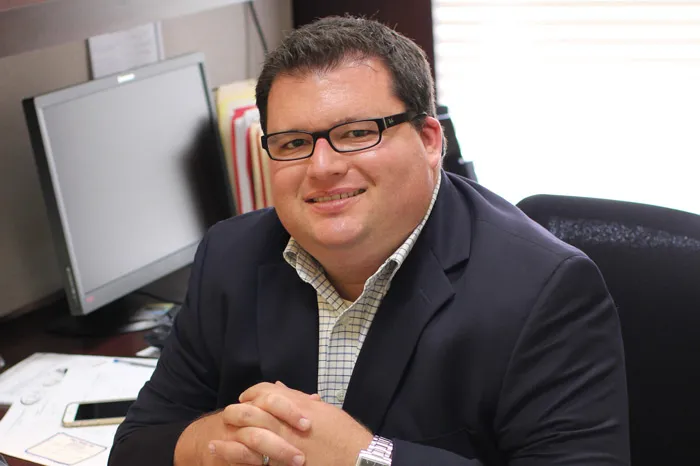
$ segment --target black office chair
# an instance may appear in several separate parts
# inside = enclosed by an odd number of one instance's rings
[[[459,144],[456,135],[455,129],[451,118],[449,114],[448,107],[443,105],[438,105],[436,109],[436,115],[441,124],[447,143],[447,148],[444,155],[443,163],[443,167],[446,171],[460,175],[474,181],[478,182],[473,162],[465,160],[462,156]]]
[[[700,463],[700,216],[675,210],[647,205],[608,200],[546,195],[536,195],[523,200],[517,205],[527,215],[562,240],[575,246],[587,254],[599,267],[619,311],[625,348],[629,395],[632,466],[695,465]]]

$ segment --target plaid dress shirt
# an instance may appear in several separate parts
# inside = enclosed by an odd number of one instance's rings
[[[428,209],[421,222],[404,242],[380,267],[365,283],[360,297],[354,302],[343,300],[328,279],[322,266],[291,237],[283,253],[285,260],[292,266],[303,281],[312,285],[317,293],[319,321],[318,393],[325,402],[342,407],[349,382],[358,356],[375,315],[390,286],[391,281],[394,276],[414,245],[432,210],[440,187],[440,175]]]

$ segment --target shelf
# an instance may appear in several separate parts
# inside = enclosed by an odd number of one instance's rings
[[[92,36],[121,30],[151,22],[185,15],[238,3],[242,3],[246,0],[4,0],[0,0],[0,58],[63,43],[87,39]]]

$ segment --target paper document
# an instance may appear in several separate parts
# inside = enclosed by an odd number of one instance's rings
[[[40,387],[44,385],[44,382],[36,383],[46,375],[54,368],[59,368],[60,365],[72,360],[73,356],[49,353],[36,353],[8,369],[0,375],[0,404],[10,405],[22,395],[27,393],[27,387],[34,386]]]
[[[71,465],[78,463],[94,456],[104,451],[107,447],[93,444],[62,433],[55,435],[49,439],[27,450],[30,454],[64,464]]]
[[[63,355],[48,353],[37,353],[0,376],[0,397],[13,400],[12,405],[0,422],[0,452],[12,456],[48,466],[59,466],[69,464],[78,458],[81,466],[106,465],[117,425],[64,428],[61,423],[65,408],[69,403],[134,398],[153,373],[156,361],[140,358],[119,358],[96,356]]]

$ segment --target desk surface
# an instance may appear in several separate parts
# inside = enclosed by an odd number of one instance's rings
[[[53,307],[23,316],[7,322],[0,322],[0,353],[6,361],[7,368],[17,363],[36,352],[48,352],[113,356],[133,356],[138,351],[148,346],[144,339],[145,332],[140,332],[104,337],[68,337],[55,335],[46,331],[47,324],[66,310]],[[10,466],[27,466],[35,464],[5,455]],[[0,404],[0,419],[7,411],[8,407]]]

